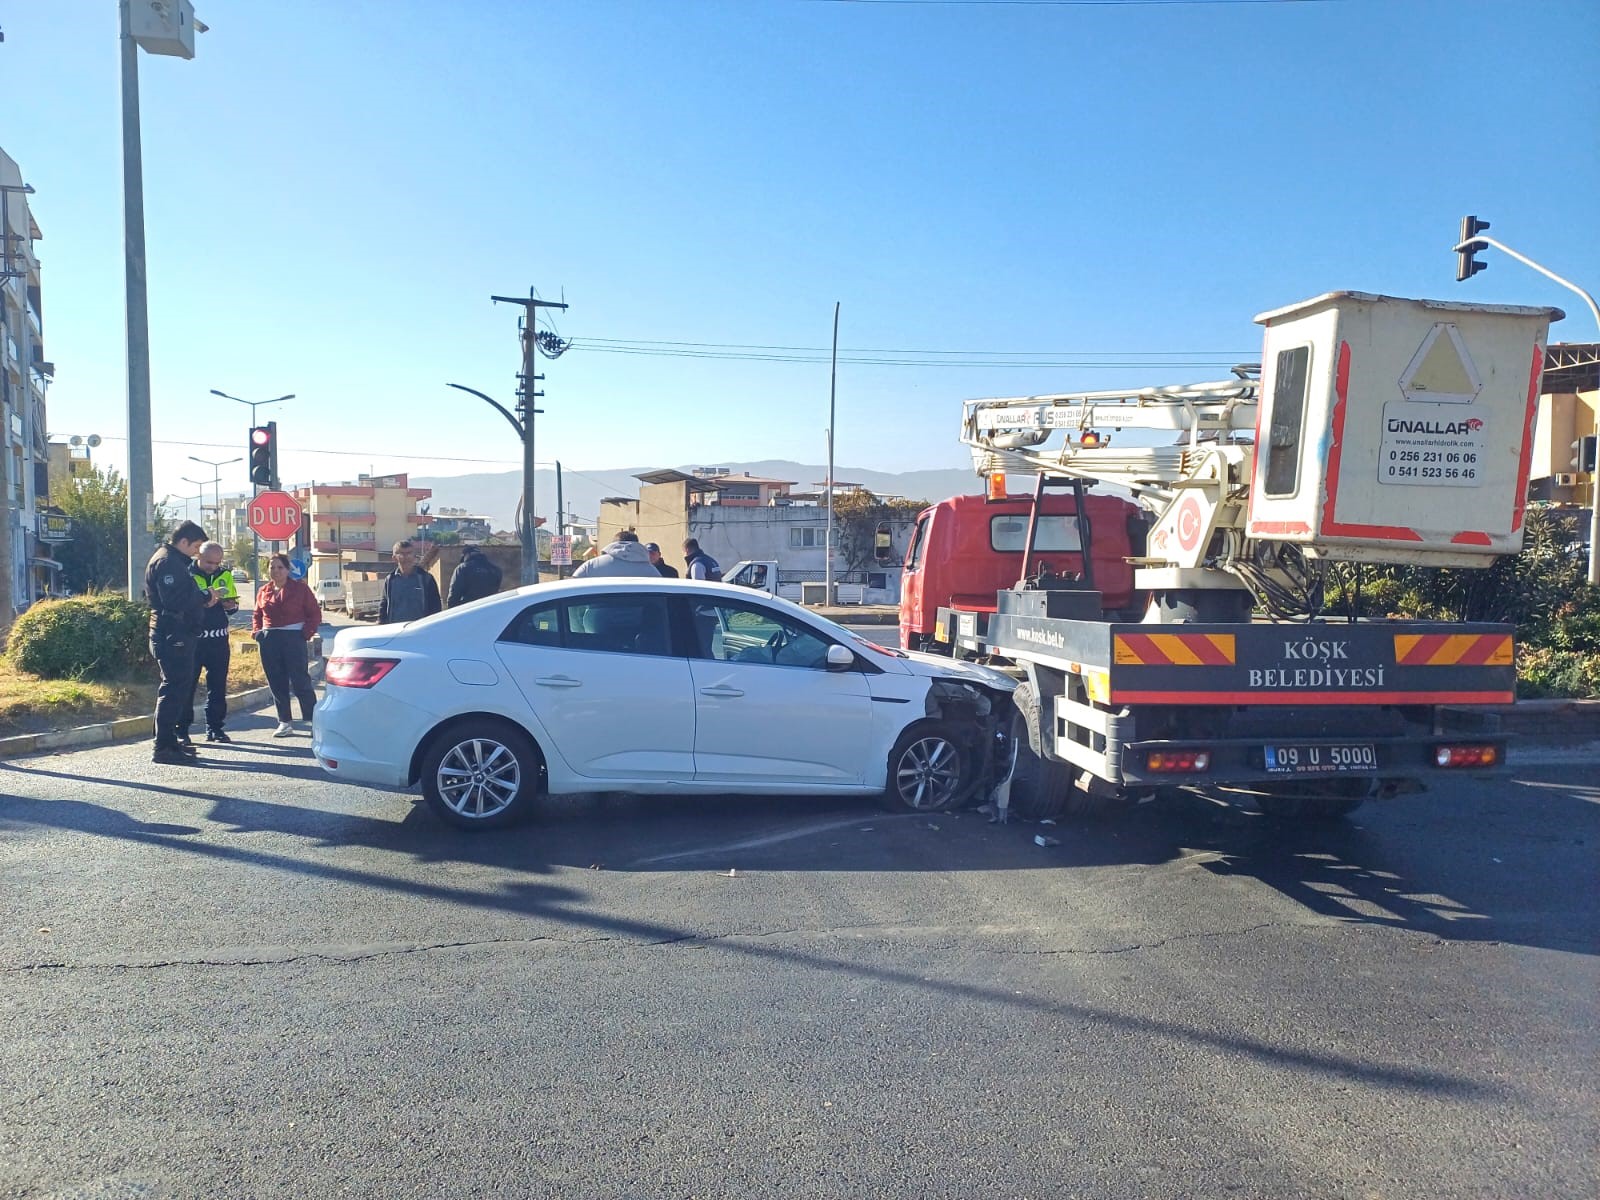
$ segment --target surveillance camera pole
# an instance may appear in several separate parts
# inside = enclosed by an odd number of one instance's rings
[[[1536,271],[1580,296],[1588,307],[1598,328],[1600,325],[1600,307],[1590,293],[1494,239],[1478,234],[1458,243],[1454,248],[1457,253],[1479,244],[1492,247]],[[1595,475],[1591,474],[1590,491],[1590,536],[1587,581],[1591,586],[1600,586],[1600,488]]]

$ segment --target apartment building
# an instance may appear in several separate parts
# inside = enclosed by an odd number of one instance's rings
[[[40,265],[34,247],[43,238],[28,202],[34,190],[24,182],[18,164],[0,149],[0,492],[5,498],[0,519],[0,628],[40,597],[60,592],[60,568],[40,534],[40,513],[49,503],[49,448],[47,443],[46,392],[55,367],[44,358]]]
[[[376,563],[389,561],[394,542],[416,537],[432,523],[432,517],[420,503],[431,498],[431,489],[410,487],[406,473],[381,476],[361,475],[354,483],[314,484],[293,491],[305,514],[305,535],[309,543],[313,578],[338,577],[347,562]]]

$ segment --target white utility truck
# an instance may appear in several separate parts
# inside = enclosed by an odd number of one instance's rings
[[[1134,802],[1162,787],[1183,787],[1285,816],[1329,816],[1349,811],[1371,796],[1414,790],[1439,774],[1488,770],[1504,763],[1504,737],[1451,732],[1451,710],[1514,699],[1513,629],[1507,625],[1349,619],[1323,609],[1329,565],[1378,563],[1480,568],[1521,548],[1533,429],[1549,325],[1561,310],[1424,301],[1340,291],[1260,315],[1265,330],[1262,362],[1221,383],[966,401],[961,434],[994,497],[1003,497],[1005,471],[1037,476],[1020,580],[964,630],[953,651],[1012,666],[1019,673],[1016,805],[1040,815]],[[1131,560],[1142,621],[1107,619],[1095,587],[1088,485],[1115,484],[1150,514],[1144,544]],[[1080,550],[1046,555],[1031,550],[1042,497],[1051,486],[1076,490]],[[1168,444],[1125,446],[1132,429],[1165,434]]]

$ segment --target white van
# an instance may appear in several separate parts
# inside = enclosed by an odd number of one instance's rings
[[[318,580],[315,590],[320,606],[325,610],[332,608],[344,609],[345,603],[344,591],[342,581],[336,577],[323,577]]]

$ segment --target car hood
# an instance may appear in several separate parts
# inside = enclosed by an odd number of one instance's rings
[[[913,674],[937,678],[955,679],[1000,690],[1009,693],[1016,688],[1018,681],[1005,673],[993,668],[918,651],[907,651],[903,661]]]

